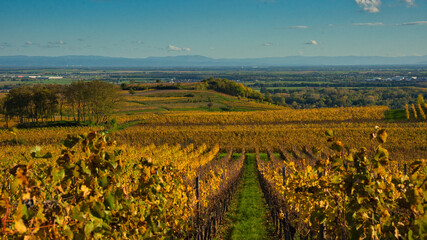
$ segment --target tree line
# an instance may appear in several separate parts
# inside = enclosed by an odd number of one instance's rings
[[[263,96],[260,92],[256,91],[251,88],[244,85],[231,80],[218,78],[214,79],[215,78],[209,78],[202,81],[201,86],[202,86],[207,89],[211,89],[220,92],[239,97],[244,97],[257,100],[264,100]]]
[[[270,96],[274,103],[282,105],[287,105],[296,108],[312,108],[335,107],[365,106],[382,105],[388,106],[393,109],[403,109],[407,103],[413,103],[418,96],[427,97],[426,93],[424,88],[418,88],[414,87],[408,88],[395,87],[391,88],[358,88],[354,89],[350,88],[318,88],[282,89],[273,89],[261,88],[260,92]]]
[[[0,100],[0,108],[5,118],[6,126],[11,119],[17,119],[18,123],[35,122],[35,123],[42,122],[64,120],[69,120],[79,122],[89,121],[97,124],[105,122],[115,109],[120,99],[119,88],[115,85],[101,81],[95,80],[90,82],[78,81],[68,85],[61,85],[51,84],[47,85],[23,86],[16,88],[10,90],[3,99]]]

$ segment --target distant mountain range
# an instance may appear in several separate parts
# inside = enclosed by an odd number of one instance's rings
[[[299,66],[358,66],[377,65],[375,66],[386,65],[427,65],[427,56],[386,57],[370,56],[349,56],[327,57],[322,56],[312,57],[299,56],[281,57],[230,59],[217,59],[196,55],[160,57],[134,58],[103,57],[101,56],[81,56],[73,55],[69,56],[48,57],[44,56],[0,56],[0,67],[102,67],[197,67],[276,67]]]

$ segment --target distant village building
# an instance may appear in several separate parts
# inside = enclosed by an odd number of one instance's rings
[[[28,76],[28,78],[33,79],[61,79],[64,77],[60,76],[36,76],[30,75],[32,76]]]
[[[366,79],[366,81],[375,81],[382,80],[382,78],[380,77],[376,77],[374,78]]]
[[[400,81],[405,80],[405,77],[400,76],[399,76],[392,77],[392,80],[395,81]]]

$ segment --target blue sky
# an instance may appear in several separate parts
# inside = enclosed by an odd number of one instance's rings
[[[174,0],[0,0],[0,55],[60,56],[65,55],[91,55],[138,58],[154,56],[200,55],[216,58],[249,58],[296,56],[394,56],[427,55],[427,0]]]

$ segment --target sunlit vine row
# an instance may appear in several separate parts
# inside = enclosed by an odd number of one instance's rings
[[[121,143],[126,143],[130,145],[146,145],[153,142],[158,145],[169,144],[184,144],[190,142],[198,145],[205,144],[212,146],[218,144],[223,151],[231,147],[240,149],[244,148],[250,151],[254,151],[258,147],[264,149],[269,147],[278,152],[281,146],[287,149],[292,147],[300,149],[306,146],[315,146],[327,151],[327,144],[322,141],[324,132],[329,129],[333,130],[340,133],[342,141],[347,143],[348,148],[354,148],[361,145],[366,146],[369,151],[373,152],[376,146],[370,141],[368,137],[373,124],[379,124],[387,128],[392,139],[386,143],[386,147],[393,150],[390,157],[394,160],[416,159],[423,155],[427,149],[427,125],[425,122],[411,123],[356,123],[348,122],[339,124],[306,124],[262,125],[226,125],[222,126],[218,125],[200,126],[144,126],[132,127],[113,134]]]
[[[177,125],[200,124],[204,125],[215,124],[263,124],[297,122],[337,121],[348,121],[379,120],[384,119],[384,112],[389,108],[384,106],[379,106],[375,107],[360,107],[338,108],[316,109],[307,109],[299,110],[289,109],[273,111],[253,112],[182,112],[158,114],[146,114],[142,120],[142,124],[159,125]]]
[[[347,151],[342,142],[335,137],[333,131],[327,131],[330,143],[330,147],[335,153],[326,158],[319,158],[312,166],[306,163],[305,159],[300,159],[299,164],[295,161],[283,161],[284,168],[278,168],[274,159],[267,162],[257,158],[257,164],[261,175],[267,185],[274,189],[273,194],[265,197],[278,198],[274,202],[280,205],[275,211],[280,211],[280,215],[284,222],[289,223],[295,229],[292,236],[333,239],[358,239],[362,238],[377,239],[425,239],[427,232],[424,227],[427,222],[427,163],[425,159],[408,162],[407,172],[397,168],[397,164],[389,158],[389,153],[383,146],[388,138],[385,130],[379,129],[370,136],[379,140],[379,144],[371,156],[365,148]],[[320,231],[324,236],[318,235]]]
[[[231,162],[229,158],[217,159],[218,146],[208,148],[205,144],[195,148],[193,144],[183,147],[179,145],[165,145],[157,146],[153,144],[138,149],[132,148],[122,150],[104,134],[92,132],[86,135],[70,135],[63,143],[63,148],[60,152],[58,147],[48,146],[44,148],[36,147],[17,161],[2,162],[0,177],[2,181],[0,185],[1,194],[0,207],[2,235],[12,238],[25,236],[38,239],[65,237],[66,238],[127,238],[131,237],[154,238],[183,238],[191,236],[197,231],[197,217],[212,214],[212,209],[218,201],[226,198],[221,194],[230,194],[230,185],[237,182],[238,173],[243,167],[243,158]],[[197,189],[201,193],[196,197],[193,178],[189,181],[186,177],[195,175],[202,181]],[[24,147],[20,146],[16,151],[25,151]],[[187,168],[190,164],[194,169]]]

